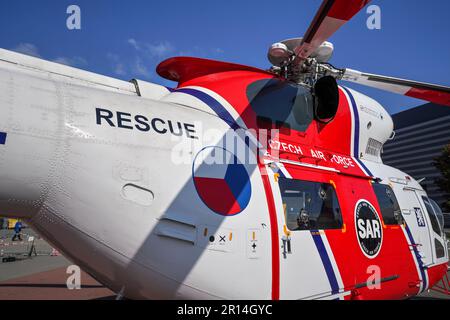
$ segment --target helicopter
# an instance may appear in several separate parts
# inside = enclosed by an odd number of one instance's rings
[[[269,49],[268,58],[272,65],[268,70],[226,62],[190,57],[174,57],[160,63],[156,70],[161,77],[179,83],[175,89],[136,79],[128,82],[0,49],[0,215],[22,218],[59,251],[91,276],[126,299],[256,299],[269,300],[322,299],[330,300],[408,299],[435,286],[448,270],[448,251],[441,210],[413,177],[383,163],[381,156],[384,143],[393,137],[393,122],[388,112],[374,99],[341,85],[336,81],[348,81],[450,106],[450,88],[437,85],[337,68],[328,63],[335,47],[326,40],[368,4],[367,0],[324,0],[304,37],[275,42]]]

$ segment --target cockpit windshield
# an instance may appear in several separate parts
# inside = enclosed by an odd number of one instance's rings
[[[292,83],[275,79],[266,79],[254,82],[247,87],[247,96],[251,106],[259,119],[263,118],[264,120],[269,122],[276,127],[283,127],[302,132],[306,131],[314,117],[314,101],[312,95],[308,89],[302,86]]]

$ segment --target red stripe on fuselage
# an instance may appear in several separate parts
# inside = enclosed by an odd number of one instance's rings
[[[264,164],[259,164],[259,167],[265,191],[266,197],[269,213],[271,233],[272,255],[272,300],[279,300],[280,294],[280,264],[279,241],[278,224],[276,210],[273,198],[273,193],[270,184],[269,178]]]

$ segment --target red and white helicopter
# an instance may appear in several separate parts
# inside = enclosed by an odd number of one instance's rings
[[[162,77],[178,82],[178,88],[172,89],[139,80],[126,82],[0,49],[0,214],[23,218],[59,250],[96,279],[124,297],[139,299],[406,299],[430,288],[447,273],[448,253],[440,209],[415,180],[407,174],[381,163],[382,146],[393,134],[393,120],[378,102],[353,90],[337,85],[336,80],[346,80],[450,106],[450,88],[337,68],[327,63],[334,48],[326,40],[366,5],[368,0],[325,0],[303,38],[286,40],[271,47],[268,56],[274,67],[267,71],[247,66],[196,58],[178,57],[161,62],[157,70]]]

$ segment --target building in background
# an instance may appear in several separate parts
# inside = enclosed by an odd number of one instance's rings
[[[450,143],[450,108],[430,103],[424,105],[395,114],[392,117],[394,122],[395,134],[394,139],[387,142],[383,149],[384,151],[382,157],[385,164],[398,168],[418,180],[426,178],[421,184],[427,192],[429,196],[441,205],[450,195],[443,193],[434,181],[441,176],[440,171],[433,164],[433,160],[440,155],[442,150],[445,145]]]

